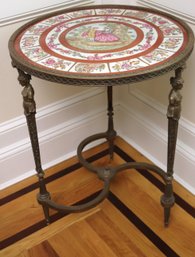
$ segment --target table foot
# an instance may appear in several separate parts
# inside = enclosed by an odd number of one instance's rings
[[[42,205],[43,210],[45,218],[46,224],[49,225],[50,223],[49,209],[50,208],[46,205]]]
[[[161,198],[161,203],[164,208],[164,223],[165,227],[168,227],[170,218],[171,207],[174,205],[175,200],[174,196],[173,196],[169,198],[165,196],[167,195],[163,195]]]
[[[164,195],[162,195],[161,200],[161,204],[164,208],[164,224],[166,228],[169,224],[170,214],[171,207],[174,205],[175,201],[175,198],[173,193],[172,180],[174,178],[170,177],[168,177],[166,178],[165,191]]]
[[[164,208],[164,226],[167,227],[169,226],[170,210],[170,206],[169,208]]]
[[[40,194],[40,192],[37,196],[37,199],[38,203],[42,205],[43,210],[45,218],[46,224],[49,225],[50,223],[49,207],[46,203],[47,201],[51,199],[51,197],[49,193],[45,194]]]

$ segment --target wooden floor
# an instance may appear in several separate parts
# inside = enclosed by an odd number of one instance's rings
[[[6,189],[1,192],[2,203],[0,221],[1,252],[0,256],[5,257],[72,257],[121,257],[140,256],[152,257],[168,256],[172,257],[177,256],[191,257],[195,256],[195,243],[194,197],[177,183],[174,181],[174,187],[176,203],[172,209],[170,225],[166,229],[163,224],[163,209],[160,204],[159,200],[164,187],[158,176],[148,171],[127,170],[120,173],[113,179],[109,197],[96,207],[86,212],[65,215],[50,211],[52,223],[46,227],[41,207],[36,202],[37,186],[37,180],[35,176]],[[86,201],[90,199],[102,189],[102,183],[94,174],[81,167],[76,156],[46,171],[47,187],[55,201],[69,205],[81,201]],[[116,138],[116,144],[113,165],[134,161],[149,161],[120,138]],[[105,143],[86,152],[85,157],[98,166],[108,164],[107,147]]]

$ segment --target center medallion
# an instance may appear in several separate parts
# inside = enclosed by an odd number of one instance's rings
[[[65,39],[64,43],[68,43],[71,48],[75,48],[94,52],[97,51],[110,51],[128,46],[137,38],[137,34],[135,30],[129,26],[120,23],[108,22],[100,22],[98,23],[92,23],[84,25],[78,26],[78,25],[74,28],[70,30],[64,35]]]

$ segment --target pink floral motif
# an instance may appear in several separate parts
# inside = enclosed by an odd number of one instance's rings
[[[150,14],[145,12],[139,11],[127,11],[127,13],[126,11],[124,15],[127,16],[127,15],[133,17],[139,18],[143,19],[149,15]]]
[[[85,31],[81,33],[81,37],[86,38],[91,37],[92,34],[93,36],[93,40],[97,42],[103,42],[101,43],[111,42],[115,42],[120,40],[120,38],[113,34],[113,33],[105,31],[106,30],[100,30],[90,29],[92,30]]]
[[[125,61],[121,63],[116,63],[112,68],[118,72],[120,72],[124,70],[126,71],[139,68],[142,67],[142,66],[139,60],[133,60],[131,61]]]
[[[96,30],[95,34],[94,41],[99,42],[106,42],[104,43],[109,42],[115,42],[121,39],[119,38],[113,34],[112,33],[108,33],[103,31],[100,31]]]
[[[182,40],[181,38],[169,38],[167,39],[163,42],[161,46],[166,48],[167,49],[173,49],[177,48],[180,44]]]
[[[153,28],[150,24],[137,21],[132,24],[137,25],[138,25],[138,27],[149,29],[153,29]]]
[[[31,37],[27,37],[23,38],[22,43],[22,47],[33,47],[37,41],[37,38],[33,36],[29,36]]]
[[[157,17],[155,16],[151,19],[152,23],[158,23],[159,25],[163,25],[167,23],[168,23],[168,21],[160,17]]]
[[[85,38],[88,37],[89,33],[89,31],[83,31],[85,32],[81,33],[81,37]]]
[[[140,45],[139,50],[146,50],[150,47],[151,47],[150,43],[147,42],[147,43]]]
[[[149,53],[142,57],[145,60],[150,63],[153,63],[154,61],[154,63],[163,61],[164,60],[169,57],[169,53],[164,50],[160,49],[157,49]]]
[[[67,17],[69,16],[63,15],[57,15],[59,16],[52,17],[45,20],[45,22],[48,22],[50,24],[58,23],[64,20],[70,19]]]
[[[169,35],[177,35],[181,34],[182,36],[182,30],[181,32],[180,28],[176,27],[165,27],[161,30],[163,30],[164,35],[168,36]]]
[[[66,62],[65,62],[62,60],[58,59],[54,60],[53,58],[48,58],[47,60],[40,62],[43,64],[48,67],[51,67],[55,69],[65,70],[67,65]]]
[[[28,32],[33,33],[33,35],[39,35],[43,33],[43,31],[45,31],[48,27],[49,26],[45,26],[41,25],[43,26],[37,26],[35,25],[31,27],[28,29]]]
[[[37,48],[28,49],[25,51],[25,55],[30,59],[36,61],[48,55],[47,53],[43,51],[40,47],[35,47]]]
[[[86,73],[91,73],[95,71],[99,71],[100,72],[105,69],[105,64],[83,64],[79,63],[81,64],[77,64],[75,68],[75,69],[77,72]]]
[[[54,59],[50,58],[46,60],[45,63],[45,64],[49,66],[52,66],[57,63],[56,62]]]
[[[93,10],[84,10],[82,11],[78,11],[70,13],[71,16],[75,18],[85,16],[89,16],[93,14]]]
[[[112,54],[108,54],[101,56],[97,55],[99,54],[95,54],[92,56],[88,56],[87,59],[90,60],[102,60],[106,58],[112,57]]]
[[[98,14],[119,14],[124,11],[120,9],[114,9],[110,8],[112,9],[101,9],[103,10],[99,9],[98,12]]]

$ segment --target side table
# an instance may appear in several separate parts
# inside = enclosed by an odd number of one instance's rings
[[[97,6],[85,7],[68,9],[42,16],[28,23],[17,30],[11,37],[9,43],[9,49],[13,67],[17,68],[19,75],[18,79],[23,89],[23,105],[29,132],[39,184],[40,191],[37,197],[38,202],[42,205],[46,221],[49,225],[50,220],[49,213],[50,208],[67,213],[83,211],[95,206],[107,196],[112,178],[119,172],[130,168],[148,169],[158,174],[165,181],[165,191],[161,199],[161,203],[164,208],[164,222],[167,227],[169,222],[170,210],[175,201],[172,188],[173,170],[178,126],[181,110],[181,96],[180,91],[183,85],[182,72],[186,62],[193,49],[194,39],[193,32],[187,24],[174,16],[155,10],[141,7],[118,5],[101,5]],[[36,107],[33,88],[30,82],[32,75],[42,79],[67,85],[76,86],[107,87],[108,111],[108,128],[106,132],[90,136],[79,144],[77,152],[81,164],[89,170],[96,173],[100,179],[104,182],[104,186],[100,194],[94,199],[84,204],[73,206],[65,206],[54,202],[46,188],[41,161],[35,115]],[[173,70],[175,71],[175,76],[169,79],[172,87],[169,97],[169,102],[167,114],[168,122],[168,139],[167,168],[166,172],[156,166],[147,163],[135,162],[126,163],[115,167],[110,166],[98,168],[86,161],[82,154],[84,147],[91,142],[98,139],[105,138],[108,142],[110,159],[113,159],[114,140],[117,134],[114,129],[113,118],[112,90],[113,86],[122,86],[161,75]]]

